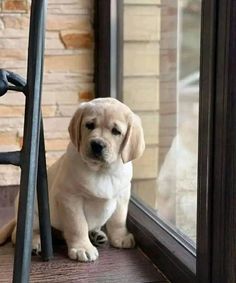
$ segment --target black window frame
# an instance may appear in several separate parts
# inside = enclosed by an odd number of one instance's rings
[[[135,199],[131,197],[128,219],[128,226],[134,233],[138,244],[151,259],[172,282],[181,283],[187,282],[214,283],[236,283],[236,162],[236,81],[234,77],[236,73],[236,1],[230,0],[202,0],[201,41],[199,126],[198,187],[197,240],[197,246],[196,255],[186,242],[180,241],[178,236],[175,232],[170,230],[162,220],[155,217]],[[95,97],[101,97],[114,96],[122,100],[123,62],[123,0],[95,0],[95,18],[94,22],[95,36]]]

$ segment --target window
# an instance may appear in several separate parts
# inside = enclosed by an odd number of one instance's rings
[[[235,184],[235,167],[236,122],[234,70],[236,63],[235,36],[236,6],[230,1],[167,0],[163,1],[156,0],[144,1],[140,0],[108,1],[100,0],[96,2],[96,18],[97,32],[96,36],[97,52],[96,57],[96,92],[98,96],[116,96],[132,107],[142,117],[147,139],[147,149],[142,159],[137,162],[133,186],[134,190],[129,212],[129,227],[134,232],[140,246],[169,278],[173,282],[197,282],[206,283],[235,282],[236,247],[235,230],[236,225]],[[183,165],[187,177],[182,180],[189,180],[188,190],[183,191],[179,190],[181,164],[177,156],[180,151],[180,140],[189,150],[181,153],[185,161]],[[160,198],[160,183],[166,181],[161,176],[166,176],[163,171],[170,172],[171,184],[163,192],[170,191],[168,195]]]
[[[196,239],[197,175],[198,140],[199,77],[201,4],[200,0],[188,1],[165,1],[163,5],[158,1],[133,1],[126,0],[124,7],[124,80],[123,101],[139,114],[143,122],[147,147],[143,157],[134,164],[133,195],[152,210],[153,214],[160,217],[179,233],[186,237],[195,246]]]

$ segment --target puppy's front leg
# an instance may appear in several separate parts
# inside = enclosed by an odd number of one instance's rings
[[[112,246],[119,248],[133,248],[135,245],[135,241],[133,235],[134,234],[129,233],[129,232],[126,227],[126,222],[127,214],[128,210],[129,196],[125,196],[125,197],[118,199],[117,206],[116,210],[108,221],[106,225],[107,230],[109,239]]]
[[[98,253],[97,248],[92,245],[89,239],[88,232],[88,225],[84,214],[83,207],[83,202],[82,198],[80,199],[76,198],[76,200],[69,198],[63,198],[63,200],[58,202],[59,208],[58,206],[60,216],[62,223],[63,234],[68,246],[68,255],[71,259],[78,260],[83,262],[96,260],[98,257]]]

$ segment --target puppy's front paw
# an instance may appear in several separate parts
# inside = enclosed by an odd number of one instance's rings
[[[133,234],[129,233],[125,234],[127,235],[116,235],[118,236],[113,235],[113,237],[111,237],[110,241],[113,247],[120,248],[134,248],[135,246],[135,242]]]
[[[33,255],[37,255],[41,253],[41,243],[40,236],[39,234],[35,234],[33,235],[32,244],[32,253]]]
[[[92,245],[88,245],[90,246],[81,246],[69,248],[68,253],[69,258],[75,260],[77,260],[83,262],[95,261],[98,258],[99,254],[97,248]]]

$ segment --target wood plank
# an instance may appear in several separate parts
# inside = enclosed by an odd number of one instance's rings
[[[33,256],[31,267],[30,282],[34,283],[47,282],[53,282],[57,283],[62,282],[82,282],[101,283],[105,282],[130,283],[153,282],[166,283],[168,282],[159,271],[143,253],[139,248],[131,249],[117,249],[113,248],[108,245],[99,249],[99,259],[92,263],[83,263],[70,260],[67,255],[67,249],[65,245],[61,244],[59,245],[54,242],[54,259],[48,262],[43,262],[39,256]],[[7,283],[12,281],[13,259],[14,249],[11,243],[8,243],[0,247],[0,282]],[[6,223],[13,215],[13,202],[12,197],[15,197],[18,187],[0,187],[0,207],[2,204],[2,200],[7,206],[0,209],[0,227]]]
[[[62,282],[129,282],[168,282],[159,272],[149,260],[148,258],[144,256],[140,249],[135,249],[125,250],[108,247],[102,248],[99,249],[100,256],[98,260],[92,263],[82,263],[70,260],[67,256],[66,246],[56,247],[54,259],[49,262],[42,262],[40,257],[34,256],[32,258],[32,262],[30,278],[30,282],[34,283],[47,282],[53,282],[57,283]],[[9,244],[0,248],[0,266],[1,282],[11,282],[13,258],[13,247]]]

